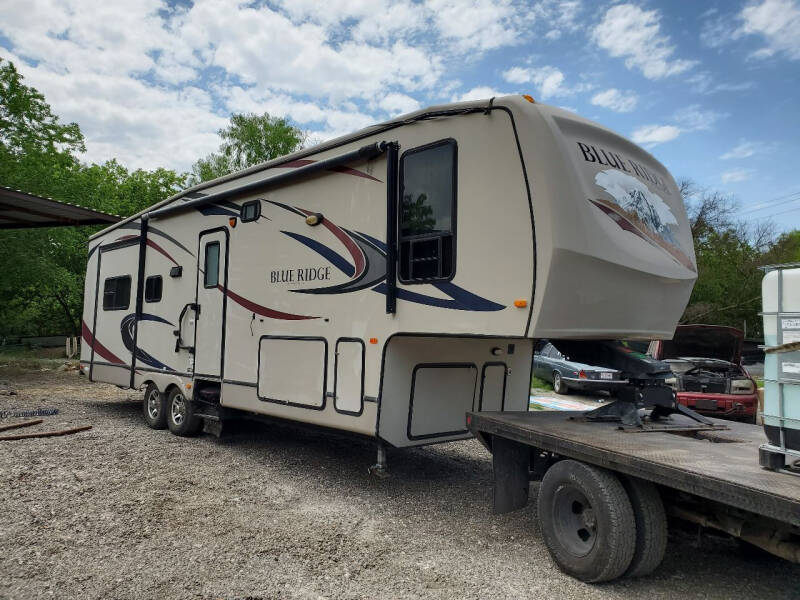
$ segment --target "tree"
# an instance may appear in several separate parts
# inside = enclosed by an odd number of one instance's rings
[[[185,186],[186,176],[165,169],[129,171],[113,159],[101,165],[83,165],[75,154],[84,151],[84,139],[77,124],[61,124],[42,94],[25,84],[13,64],[0,60],[0,185],[123,216],[133,214],[173,194]],[[7,231],[0,232],[0,254],[3,258],[4,271],[0,283],[0,335],[41,335],[61,333],[80,333],[88,237],[101,227],[79,228],[65,227]]]
[[[267,113],[260,115],[253,113],[231,115],[229,126],[218,131],[223,141],[218,151],[198,160],[193,166],[190,183],[195,184],[213,179],[294,152],[303,146],[308,135],[290,123],[287,119],[271,116]]]

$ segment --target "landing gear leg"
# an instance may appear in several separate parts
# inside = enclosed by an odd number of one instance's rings
[[[368,472],[375,477],[382,479],[387,478],[389,474],[387,466],[387,457],[385,445],[379,441],[377,445],[377,462],[368,468]]]

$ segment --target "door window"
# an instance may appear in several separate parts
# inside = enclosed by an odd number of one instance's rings
[[[210,242],[205,246],[204,279],[204,288],[211,288],[217,287],[219,280],[219,270],[220,248],[219,242]]]

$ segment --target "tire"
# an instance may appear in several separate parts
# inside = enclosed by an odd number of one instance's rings
[[[636,528],[636,548],[630,565],[625,573],[625,577],[641,577],[651,573],[662,563],[666,550],[668,534],[667,518],[662,499],[656,486],[649,482],[634,478],[622,477],[622,483],[627,492],[633,510]]]
[[[554,391],[560,394],[565,395],[569,393],[569,389],[562,379],[561,374],[557,371],[553,371],[553,381]]]
[[[174,387],[169,394],[167,402],[166,419],[169,430],[174,434],[183,437],[189,437],[195,435],[199,430],[202,425],[202,420],[195,415],[194,404],[187,399],[180,388]]]
[[[151,429],[161,430],[167,428],[166,407],[166,395],[160,392],[154,383],[150,383],[146,388],[143,400],[143,415],[146,423]]]
[[[550,467],[543,478],[538,495],[538,516],[544,541],[558,567],[564,572],[585,582],[600,582],[612,580],[624,574],[631,563],[636,547],[636,532],[633,509],[625,489],[619,479],[609,471],[573,460],[563,460]]]

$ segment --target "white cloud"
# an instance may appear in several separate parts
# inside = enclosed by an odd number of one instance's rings
[[[737,169],[722,173],[721,180],[723,184],[733,183],[745,181],[751,179],[755,172],[753,169]]]
[[[740,140],[739,144],[719,157],[722,160],[741,159],[748,158],[754,155],[766,152],[768,149],[763,143],[743,140]]]
[[[415,99],[407,95],[395,92],[387,94],[379,103],[380,108],[392,116],[412,112],[420,108],[420,103]]]
[[[650,146],[670,141],[678,137],[682,133],[680,128],[670,125],[648,125],[637,128],[633,133],[631,138],[635,143]]]
[[[698,105],[691,105],[677,111],[673,117],[683,130],[687,131],[710,130],[717,121],[728,116],[727,114],[705,109]]]
[[[512,67],[501,74],[508,83],[522,84],[531,83],[538,87],[538,95],[543,99],[562,96],[568,96],[580,91],[585,91],[591,87],[587,84],[577,84],[571,87],[565,84],[565,75],[557,68],[549,65],[540,67]]]
[[[480,86],[471,89],[465,93],[459,96],[453,97],[453,101],[466,101],[488,99],[502,96],[509,95],[509,92],[500,92],[487,86]]]
[[[646,11],[633,4],[622,4],[610,7],[601,20],[592,30],[591,39],[599,46],[607,51],[612,57],[625,58],[625,64],[630,69],[638,68],[649,79],[657,79],[681,73],[693,67],[697,61],[673,58],[674,49],[668,36],[661,33],[660,22],[661,14],[656,10]]]
[[[742,23],[740,31],[744,35],[758,35],[764,37],[765,45],[754,53],[753,57],[760,58],[768,57],[781,53],[794,60],[800,60],[800,8],[795,0],[762,0],[758,2],[751,2],[743,8],[738,17]]]
[[[456,52],[464,52],[472,50],[481,52],[519,43],[535,17],[533,13],[523,10],[511,0],[427,0],[424,5],[432,13],[432,21],[438,32],[444,38],[454,44]]]
[[[595,94],[591,99],[591,104],[603,107],[618,112],[629,112],[635,109],[638,101],[638,97],[633,91],[622,92],[616,88],[612,88]]]
[[[708,95],[720,92],[737,92],[749,90],[755,87],[754,81],[745,81],[737,83],[727,83],[729,82],[716,83],[710,72],[704,71],[694,74],[686,79],[686,83],[690,84],[695,92]]]

